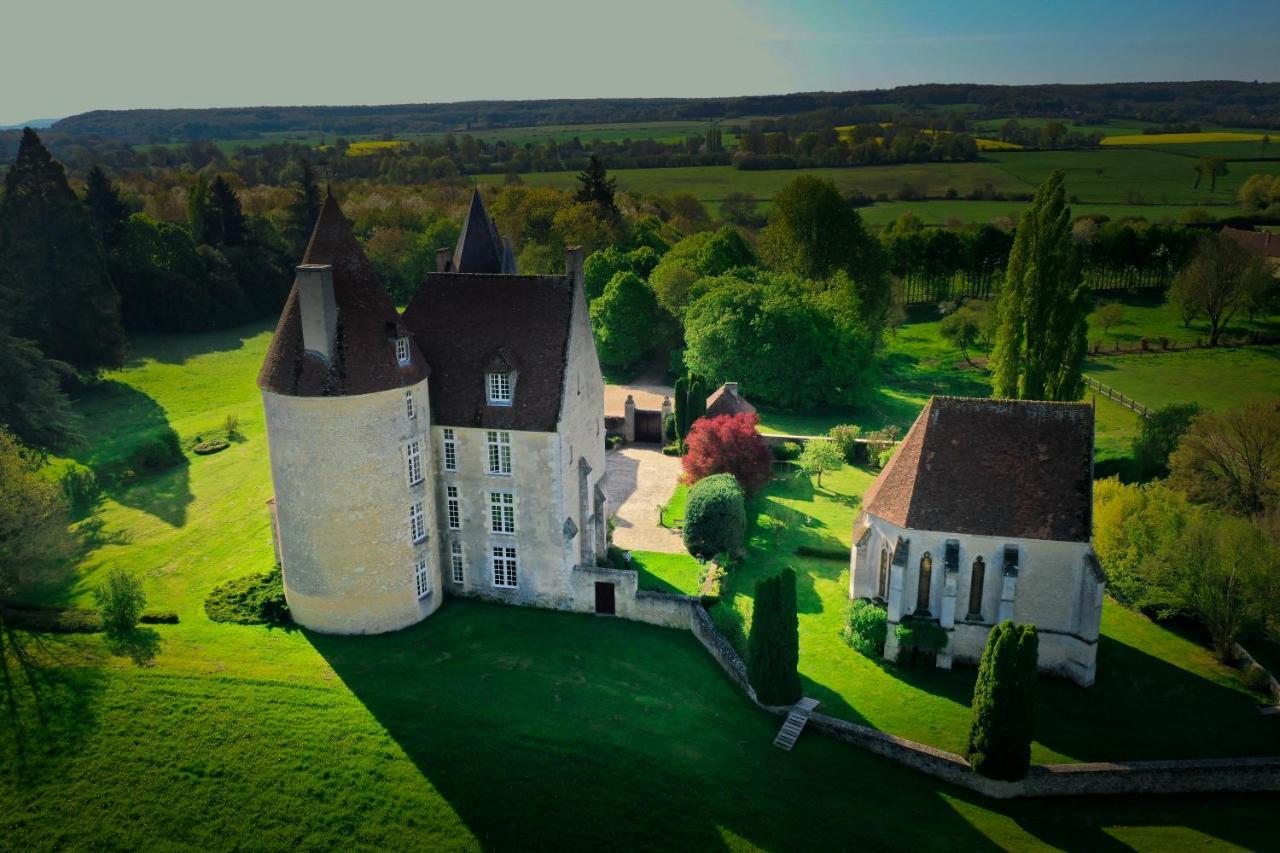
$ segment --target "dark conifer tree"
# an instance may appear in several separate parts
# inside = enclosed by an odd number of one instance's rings
[[[293,232],[291,236],[296,248],[295,255],[300,258],[309,239],[319,215],[323,200],[316,173],[307,157],[299,157],[298,162],[300,171],[297,181],[297,191],[295,199],[290,208],[290,218]]]
[[[593,154],[586,169],[577,176],[580,186],[575,196],[576,201],[593,206],[601,216],[612,221],[619,219],[620,213],[615,202],[616,179],[609,177],[606,169],[599,157]]]
[[[94,165],[88,174],[84,202],[89,214],[91,223],[109,258],[119,248],[129,211],[128,207],[114,185],[100,166]]]
[[[219,174],[209,186],[206,203],[204,209],[206,239],[201,239],[197,242],[219,247],[241,245],[245,242],[247,231],[247,223],[237,194],[227,181]]]
[[[769,705],[791,705],[801,698],[802,687],[798,674],[798,626],[795,571],[787,567],[778,575],[762,579],[756,585],[752,622],[748,643],[748,678],[760,702]]]
[[[119,297],[112,283],[104,254],[93,232],[88,211],[69,186],[61,164],[54,161],[33,130],[25,129],[16,160],[5,176],[5,195],[0,210],[0,314],[11,322],[14,336],[34,340],[46,356],[88,371],[122,364],[126,341],[121,322]]]

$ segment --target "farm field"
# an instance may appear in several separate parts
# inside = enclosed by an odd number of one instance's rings
[[[1265,134],[1218,131],[1201,131],[1199,132],[1121,135],[1108,135],[1102,141],[1102,146],[1155,146],[1203,143],[1229,143],[1260,142]]]
[[[68,578],[43,590],[42,601],[85,604],[104,567],[121,566],[139,574],[152,607],[179,612],[182,623],[144,628],[150,664],[139,668],[95,637],[10,634],[30,657],[7,659],[6,727],[0,728],[0,826],[29,848],[290,847],[525,849],[550,846],[652,848],[655,837],[678,848],[842,848],[850,842],[929,849],[1129,846],[1168,849],[1219,841],[1256,849],[1268,844],[1273,796],[1115,799],[996,803],[946,787],[854,748],[809,735],[789,754],[771,747],[778,720],[751,708],[688,633],[593,617],[456,600],[411,630],[370,637],[324,637],[303,631],[214,624],[205,619],[201,603],[213,584],[269,565],[271,548],[264,502],[270,491],[262,421],[254,379],[270,329],[255,323],[227,333],[138,337],[130,365],[79,401],[92,429],[83,459],[116,459],[143,436],[171,428],[184,437],[238,413],[243,440],[215,457],[188,457],[186,466],[108,495],[93,515],[91,548]],[[812,523],[787,535],[847,539],[853,501],[823,498]],[[1198,688],[1178,696],[1178,706],[1212,710],[1235,702],[1235,688],[1161,670],[1167,677]],[[925,685],[912,688],[906,709],[959,703],[954,684],[937,696]],[[871,474],[853,469],[828,480],[833,496],[860,493]],[[785,481],[769,500],[801,506],[808,497]],[[806,643],[840,642],[805,613]],[[1247,743],[1253,725],[1246,722],[1223,743]],[[1073,755],[1070,728],[1049,747]],[[821,698],[839,713],[837,683]],[[494,791],[517,791],[494,809]]]
[[[874,226],[884,226],[909,211],[929,227],[943,227],[949,224],[981,224],[1007,221],[1016,225],[1022,213],[1030,206],[1030,202],[945,200],[879,202],[858,209],[864,222]],[[1072,216],[1105,216],[1110,219],[1141,218],[1151,222],[1176,221],[1190,209],[1189,205],[1159,204],[1092,203],[1074,203],[1069,206]],[[1238,214],[1241,209],[1223,199],[1211,205],[1197,208],[1211,217],[1224,217]]]
[[[1157,355],[1091,358],[1086,365],[1087,374],[1150,407],[1157,408],[1173,403],[1194,402],[1207,409],[1216,410],[1226,409],[1252,398],[1280,396],[1280,349],[1273,347],[1251,347],[1163,353]]]

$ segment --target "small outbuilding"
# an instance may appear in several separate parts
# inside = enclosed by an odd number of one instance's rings
[[[947,644],[936,657],[937,666],[949,669],[954,661],[977,664],[992,626],[1004,620],[1036,625],[1040,634],[1040,667],[1086,686],[1094,682],[1105,578],[1091,547],[1094,411],[1088,404],[938,397],[930,400],[887,465],[864,497],[864,511],[855,523],[849,596],[877,601],[887,608],[886,658],[896,659],[899,651],[895,630],[905,620],[931,620],[946,632]]]
[[[755,414],[757,409],[739,393],[737,382],[725,382],[706,399],[706,417],[714,417],[724,415],[733,415],[745,413]]]

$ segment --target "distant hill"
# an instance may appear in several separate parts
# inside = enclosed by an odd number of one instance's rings
[[[0,131],[7,131],[20,130],[26,127],[30,127],[34,129],[45,129],[51,127],[61,119],[51,118],[45,119],[34,119],[16,124],[0,126]]]
[[[961,110],[976,118],[1007,116],[1110,117],[1165,122],[1200,121],[1232,126],[1280,127],[1280,83],[1202,81],[1177,83],[1064,84],[1012,86],[973,84],[930,84],[875,90],[713,98],[663,98],[491,101],[373,106],[311,106],[93,111],[55,121],[52,131],[72,135],[93,135],[137,143],[211,139],[252,138],[265,133],[316,131],[338,135],[393,134],[474,130],[544,125],[730,118],[785,115],[823,110],[848,117],[879,110],[915,111],[936,109]]]

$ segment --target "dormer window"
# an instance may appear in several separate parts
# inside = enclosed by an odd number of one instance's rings
[[[408,337],[397,337],[395,340],[395,352],[398,363],[401,367],[408,366],[411,362],[410,350]]]
[[[510,406],[512,402],[512,374],[504,372],[491,372],[486,375],[487,397],[489,405],[502,406]]]

